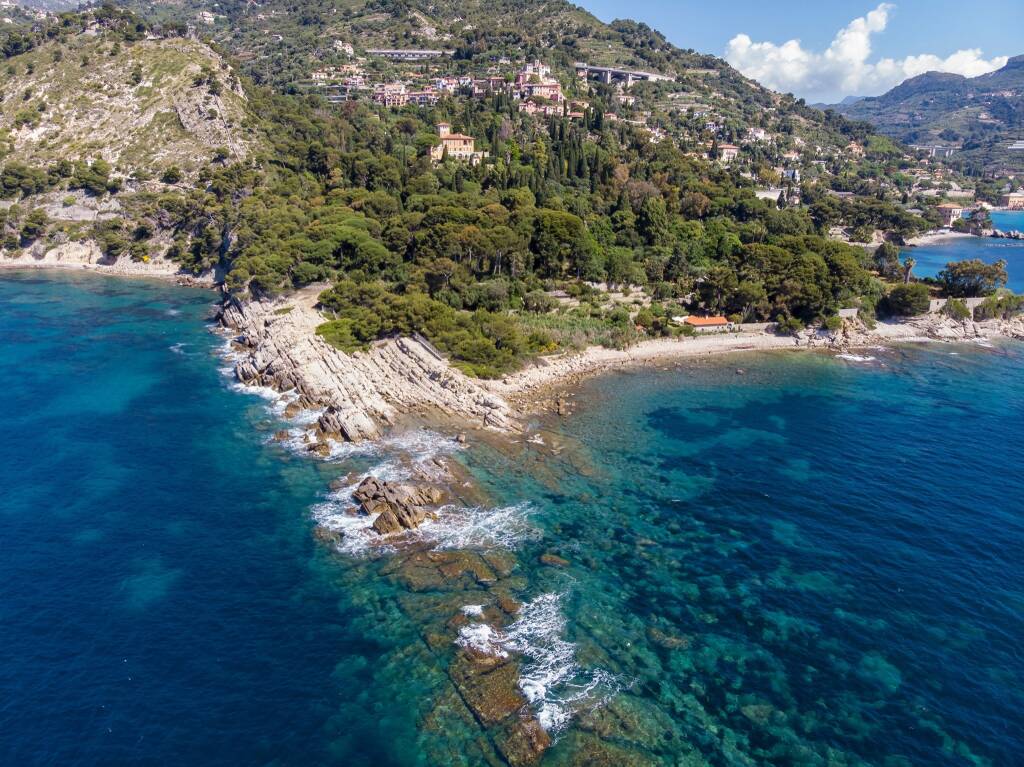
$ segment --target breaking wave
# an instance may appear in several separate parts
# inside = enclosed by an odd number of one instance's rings
[[[336,548],[343,553],[357,557],[392,552],[397,544],[420,542],[431,544],[435,549],[476,549],[497,548],[514,549],[527,540],[535,538],[539,533],[529,522],[530,506],[524,503],[503,507],[462,507],[451,505],[438,508],[436,520],[427,520],[416,529],[400,534],[381,536],[372,529],[375,517],[358,514],[351,495],[358,485],[358,481],[333,492],[327,500],[312,507],[312,514],[317,523],[330,530],[342,533],[342,539]],[[369,473],[388,481],[401,481],[403,473],[394,463],[377,467]]]
[[[846,353],[835,354],[836,359],[841,359],[853,362],[866,363],[876,361],[876,357],[868,355],[861,355]]]
[[[539,723],[548,733],[556,734],[565,728],[577,713],[603,705],[621,686],[615,676],[602,669],[582,669],[576,661],[576,645],[562,638],[567,623],[561,608],[564,594],[548,593],[522,605],[515,621],[501,631],[483,623],[474,623],[461,627],[456,643],[477,652],[504,658],[513,653],[521,656],[519,687],[537,714]]]

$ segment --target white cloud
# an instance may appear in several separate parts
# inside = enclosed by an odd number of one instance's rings
[[[945,58],[932,54],[909,56],[902,59],[884,58],[871,62],[872,36],[885,31],[895,5],[883,3],[863,17],[855,19],[836,34],[828,49],[823,52],[807,50],[797,38],[781,44],[769,42],[755,42],[746,34],[737,34],[728,44],[725,58],[742,73],[775,90],[794,93],[811,101],[823,100],[834,101],[848,95],[866,96],[883,93],[908,78],[930,71],[950,72],[972,77],[996,70],[1006,64],[1008,57],[996,57],[986,61],[980,48],[960,50]]]

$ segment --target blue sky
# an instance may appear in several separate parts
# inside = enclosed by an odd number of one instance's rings
[[[735,0],[717,5],[689,0],[670,2],[651,0],[575,0],[604,20],[626,17],[643,21],[663,32],[676,45],[726,57],[736,67],[777,90],[790,91],[811,101],[836,101],[847,95],[877,95],[909,77],[933,68],[973,76],[1000,67],[1007,57],[1024,53],[1024,0],[990,0],[977,4],[939,0],[907,0],[848,2],[793,0]]]

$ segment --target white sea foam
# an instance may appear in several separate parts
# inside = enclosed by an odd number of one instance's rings
[[[185,344],[182,342],[177,342],[179,343],[172,344],[169,348],[173,353],[180,354],[185,354],[184,350]]]
[[[376,517],[356,513],[356,506],[351,497],[359,482],[355,482],[332,493],[327,500],[313,506],[312,514],[317,523],[329,529],[344,533],[338,549],[344,553],[358,557],[393,551],[395,545],[417,541],[430,544],[436,549],[473,549],[500,548],[513,549],[526,540],[535,537],[540,533],[529,523],[529,504],[493,508],[483,507],[466,508],[455,505],[444,506],[437,510],[438,519],[428,519],[415,530],[382,537],[371,528]],[[400,481],[402,472],[397,463],[385,463],[374,468],[369,474],[390,481]],[[389,474],[389,467],[394,467],[394,474]]]
[[[489,625],[482,623],[464,625],[460,630],[457,643],[482,654],[503,658],[508,657],[508,652],[502,646],[504,636]]]
[[[276,405],[280,404],[279,409],[283,411],[284,405],[279,402],[282,398],[280,393],[269,387],[245,384],[239,381],[236,381],[229,385],[231,389],[238,392],[257,396],[275,404]]]
[[[533,508],[529,503],[523,503],[498,507],[478,507],[466,508],[454,506],[446,506],[439,510],[438,520],[428,520],[420,529],[422,535],[436,544],[438,549],[474,549],[495,547],[514,549],[525,541],[537,538],[540,533],[529,521]]]
[[[476,604],[474,605],[466,605],[461,608],[461,611],[466,615],[472,617],[482,617],[484,606],[481,604]]]
[[[487,654],[503,658],[514,652],[522,657],[519,685],[527,699],[537,712],[538,721],[545,730],[554,734],[562,730],[577,713],[603,704],[620,686],[615,676],[602,669],[583,670],[576,661],[576,646],[562,638],[567,623],[561,608],[563,594],[549,593],[540,596],[522,606],[516,620],[502,631],[481,623],[472,623],[460,629],[456,644]]]
[[[854,362],[864,363],[876,361],[876,357],[867,355],[862,355],[842,353],[835,355],[836,358]]]

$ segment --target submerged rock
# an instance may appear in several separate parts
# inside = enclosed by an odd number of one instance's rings
[[[459,652],[449,668],[449,676],[465,703],[482,725],[490,726],[526,709],[527,700],[518,685],[519,669],[517,661],[465,650]]]
[[[551,738],[534,716],[517,716],[509,719],[494,736],[494,743],[511,767],[517,767],[536,764],[551,745]]]
[[[307,451],[315,454],[322,458],[326,458],[330,456],[331,450],[330,445],[325,442],[318,442],[308,445]]]
[[[555,567],[564,568],[570,565],[569,561],[561,557],[551,553],[544,553],[539,558],[540,562],[545,565]]]
[[[340,544],[343,538],[343,534],[341,531],[333,530],[322,525],[319,525],[314,528],[314,537],[322,543],[330,545],[336,545]]]

